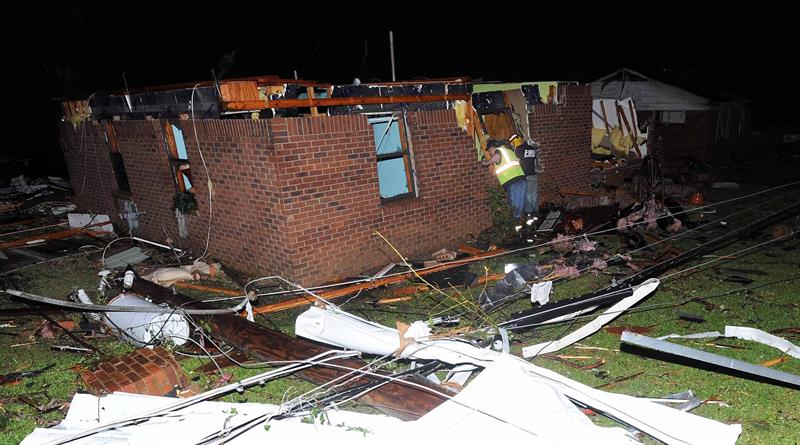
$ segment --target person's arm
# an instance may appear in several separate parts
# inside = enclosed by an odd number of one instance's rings
[[[495,152],[495,154],[491,156],[488,160],[483,160],[481,161],[482,165],[487,166],[493,163],[495,164],[499,164],[501,162],[502,158],[499,152]]]

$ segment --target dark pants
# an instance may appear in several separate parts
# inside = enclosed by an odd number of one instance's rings
[[[539,209],[538,196],[538,175],[529,175],[525,177],[526,185],[526,189],[524,209],[524,213],[538,213]]]

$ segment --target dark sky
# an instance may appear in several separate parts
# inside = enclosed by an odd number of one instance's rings
[[[94,91],[123,89],[123,71],[130,88],[210,79],[212,69],[225,78],[269,74],[291,77],[296,69],[301,78],[338,83],[391,79],[387,31],[394,30],[398,80],[464,75],[489,80],[591,80],[624,65],[651,74],[665,68],[752,99],[755,126],[800,124],[794,106],[800,96],[794,83],[800,73],[795,54],[797,24],[791,12],[730,6],[723,12],[703,12],[678,4],[627,5],[607,2],[605,10],[593,11],[579,3],[491,2],[429,6],[423,2],[307,4],[293,10],[288,2],[249,4],[184,4],[180,7],[154,2],[66,6],[43,6],[7,15],[3,29],[5,103],[2,120],[7,140],[4,156],[27,155],[49,156],[58,153],[56,125],[59,116],[57,105],[48,99],[58,96],[86,97]]]

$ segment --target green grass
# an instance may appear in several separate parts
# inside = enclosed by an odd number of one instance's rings
[[[796,443],[800,440],[800,393],[796,390],[643,356],[621,347],[619,337],[603,329],[580,344],[607,350],[580,349],[574,345],[557,353],[562,355],[591,356],[591,360],[573,360],[578,366],[604,360],[605,364],[594,370],[574,368],[548,358],[536,358],[533,362],[591,386],[597,386],[639,373],[636,377],[609,386],[604,390],[631,395],[658,397],[692,388],[699,398],[725,401],[728,406],[705,404],[695,410],[696,414],[728,423],[742,423],[744,430],[738,444],[763,444]],[[749,326],[767,331],[800,326],[798,294],[800,281],[788,282],[708,300],[673,306],[689,297],[701,297],[743,287],[723,280],[731,274],[745,275],[755,280],[752,286],[797,275],[800,270],[800,249],[784,249],[796,243],[796,239],[727,261],[722,261],[664,281],[655,294],[613,322],[611,326],[645,326],[651,328],[650,336],[724,330],[725,325]],[[43,321],[36,317],[21,317],[15,320],[16,327],[0,328],[0,332],[18,335],[0,335],[0,374],[37,369],[53,364],[53,368],[39,376],[27,379],[14,386],[0,386],[0,444],[16,444],[37,426],[53,425],[64,416],[59,410],[43,414],[18,399],[21,394],[44,403],[50,400],[68,402],[74,392],[83,389],[74,366],[93,367],[101,357],[50,351],[50,344],[72,344],[68,337],[12,348],[13,344],[42,340],[27,338]],[[378,306],[370,303],[390,294],[390,290],[383,289],[365,293],[344,305],[344,309],[392,327],[397,320],[409,322],[437,315],[463,313],[462,326],[481,326],[501,321],[511,312],[531,307],[526,298],[486,318],[477,311],[473,302],[481,289],[455,292],[455,296],[446,297],[433,291],[419,293],[412,301]],[[63,297],[77,287],[94,290],[97,284],[96,272],[84,257],[72,257],[28,268],[3,285],[53,297]],[[760,363],[782,356],[776,349],[752,342],[725,339],[717,343],[741,348],[716,348],[711,339],[701,340],[671,340],[681,344],[753,363]],[[225,401],[240,401],[277,403],[301,394],[315,386],[295,378],[284,378],[226,397]],[[553,300],[576,296],[609,284],[610,276],[606,274],[587,274],[559,284],[554,289]],[[547,263],[558,256],[544,248],[526,253],[494,259],[469,267],[477,274],[500,272],[506,263],[532,261]],[[513,337],[512,353],[519,353],[523,346],[555,339],[579,327],[581,323],[546,327]],[[264,326],[292,333],[295,318],[305,307],[258,318]],[[179,358],[185,370],[205,390],[218,382],[219,372],[201,376],[195,369],[209,360],[202,358]],[[127,344],[111,339],[103,340],[91,339],[108,356],[120,355],[133,350]],[[774,368],[800,375],[800,359],[789,359]],[[234,380],[255,374],[262,370],[233,367],[223,371],[233,375]],[[738,243],[714,254],[722,255],[766,240],[762,238]],[[699,315],[706,319],[703,324],[678,319],[679,311]],[[618,249],[616,236],[602,237],[608,250]],[[694,243],[686,240],[678,245],[688,249]],[[607,273],[631,273],[626,269],[618,268]],[[193,297],[208,297],[200,292],[188,292]],[[21,306],[0,300],[2,307]],[[350,408],[365,410],[363,406],[351,403]],[[800,339],[780,334],[797,344]],[[749,275],[729,269],[750,270]],[[729,227],[744,221],[730,220]],[[0,316],[0,324],[9,321]]]

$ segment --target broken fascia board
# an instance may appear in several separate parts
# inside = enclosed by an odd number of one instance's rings
[[[330,305],[325,309],[313,306],[297,317],[295,325],[295,335],[308,339],[340,347],[380,356],[394,355],[401,348],[400,335],[397,330],[364,319],[340,310]],[[490,360],[486,350],[475,347],[465,341],[444,339],[428,341],[419,337],[401,351],[400,356],[404,358],[423,360],[439,360],[449,364],[470,363],[485,366]]]
[[[408,356],[418,357],[427,353],[429,357],[445,361],[458,357],[462,363],[471,363],[480,367],[487,367],[503,361],[510,361],[531,375],[540,378],[577,403],[591,407],[594,411],[603,413],[669,445],[733,445],[741,432],[741,425],[728,425],[630,396],[608,393],[592,388],[513,356],[486,349],[482,349],[464,342],[452,342],[458,344],[459,350],[447,351],[450,344],[437,342],[436,348],[422,349]],[[350,349],[359,350],[356,346],[366,344],[372,348],[382,343],[359,337],[377,334],[384,335],[378,327],[390,332],[394,339],[384,338],[383,349],[374,349],[369,353],[386,355],[392,352],[393,340],[399,345],[399,335],[395,330],[357,317],[335,308],[327,311],[316,308],[320,311],[308,311],[300,316],[310,313],[328,312],[337,316],[326,316],[316,321],[340,320],[344,314],[352,319],[350,323],[341,323],[315,330],[316,335],[306,338]],[[307,336],[309,332],[303,334],[305,322],[301,322],[297,336]],[[410,351],[407,347],[403,352],[404,357]],[[335,339],[327,339],[332,333]],[[475,380],[464,389],[470,388]]]
[[[688,358],[733,370],[800,387],[800,376],[731,358],[699,350],[626,331],[622,333],[621,341],[624,343],[669,354]]]
[[[560,350],[595,333],[605,325],[621,315],[631,307],[654,292],[661,282],[657,279],[649,279],[639,285],[634,287],[634,291],[632,296],[627,297],[615,304],[602,314],[589,323],[585,325],[557,341],[547,342],[526,347],[522,349],[523,357],[528,358],[534,357],[541,354],[546,354]]]
[[[725,326],[725,334],[715,331],[684,335],[672,334],[660,337],[657,340],[664,340],[672,338],[683,339],[717,338],[722,337],[733,338],[754,341],[773,347],[795,358],[800,358],[800,347],[784,339],[755,328],[732,326]]]
[[[556,81],[529,81],[531,82],[508,83],[495,83],[473,84],[473,94],[481,93],[500,92],[520,89],[524,86],[528,86],[542,84],[550,85],[559,83]],[[546,94],[543,98],[547,98]]]

